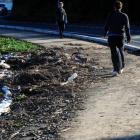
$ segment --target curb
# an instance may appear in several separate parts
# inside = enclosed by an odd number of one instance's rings
[[[80,34],[76,33],[69,32],[65,32],[64,35],[64,36],[72,38],[74,38],[87,41],[98,43],[103,45],[107,45],[107,39],[102,38],[100,37],[96,37],[85,35]],[[26,27],[22,26],[18,26],[4,25],[0,25],[0,28],[13,29],[21,30],[32,31],[36,32],[49,34],[52,35],[58,35],[58,32],[56,31],[44,29],[38,28]],[[125,44],[125,49],[132,51],[135,51],[140,50],[140,47],[133,45],[129,44]]]

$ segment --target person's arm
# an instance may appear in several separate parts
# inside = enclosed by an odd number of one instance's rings
[[[107,23],[104,28],[104,37],[106,37],[108,32],[108,28]]]
[[[56,20],[57,22],[60,21],[60,9],[59,7],[56,11]]]
[[[104,37],[106,37],[109,30],[109,26],[110,16],[110,14],[107,18],[104,28]]]
[[[66,11],[65,10],[63,11],[64,15],[64,21],[66,25],[68,23]]]
[[[129,20],[129,19],[127,15],[125,17],[125,29],[127,40],[128,44],[131,40],[130,27]]]

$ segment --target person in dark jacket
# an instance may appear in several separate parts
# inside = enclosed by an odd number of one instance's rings
[[[65,25],[67,24],[67,15],[64,8],[62,7],[64,6],[63,2],[60,2],[59,5],[59,7],[57,11],[57,18],[58,22],[59,32],[60,38],[63,38],[63,33],[65,29]]]
[[[108,42],[111,52],[111,56],[114,70],[113,68],[112,76],[117,76],[117,75],[122,73],[125,66],[124,55],[124,45],[125,37],[126,35],[127,42],[128,44],[131,40],[130,30],[129,19],[126,13],[121,12],[123,5],[121,1],[116,1],[114,5],[114,11],[110,14],[108,18],[104,30],[105,28],[105,36],[108,35]]]

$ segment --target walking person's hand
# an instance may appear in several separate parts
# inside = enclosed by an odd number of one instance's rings
[[[131,41],[132,40],[127,40],[127,43],[130,43]]]
[[[130,43],[131,42],[131,38],[129,37],[127,37],[127,43]]]
[[[131,39],[127,39],[127,43],[130,43],[131,41]]]
[[[107,37],[107,35],[105,33],[103,37],[106,39]]]

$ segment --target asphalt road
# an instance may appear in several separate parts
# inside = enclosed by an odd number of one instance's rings
[[[101,25],[93,24],[95,25],[86,25],[72,24],[68,24],[66,28],[66,31],[69,32],[78,34],[83,35],[87,35],[93,37],[103,37],[104,30],[103,29],[104,25],[103,24]],[[25,22],[21,22],[11,21],[1,19],[0,21],[0,25],[10,25],[15,26],[30,27],[42,29],[52,30],[54,31],[58,31],[58,27],[57,24],[40,23]],[[131,30],[132,40],[131,45],[136,45],[134,46],[140,47],[140,26],[133,26],[135,25],[131,26]]]

